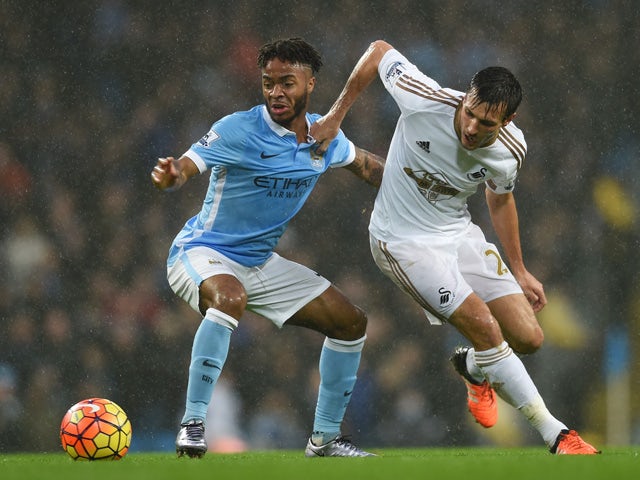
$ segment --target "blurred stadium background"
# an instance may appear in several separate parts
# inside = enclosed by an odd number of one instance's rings
[[[0,2],[0,407],[0,451],[57,451],[59,422],[68,407],[89,395],[111,398],[127,411],[135,430],[132,450],[171,450],[182,409],[191,339],[200,318],[170,292],[165,279],[165,256],[173,236],[200,205],[207,184],[204,176],[179,193],[157,193],[148,178],[157,156],[180,155],[221,116],[262,102],[254,52],[262,43],[283,36],[304,36],[323,53],[325,64],[319,75],[310,110],[325,113],[364,49],[378,37],[390,42],[443,85],[463,89],[474,71],[490,64],[502,64],[516,72],[526,92],[516,123],[525,131],[530,151],[516,190],[526,262],[545,285],[550,304],[539,317],[547,335],[543,350],[524,360],[552,412],[600,446],[640,444],[638,245],[639,100],[638,89],[640,11],[632,0],[510,1],[432,0],[288,2],[263,0],[222,2],[91,0],[81,2],[4,0]],[[466,411],[464,387],[447,363],[450,350],[462,340],[450,327],[429,327],[418,309],[378,272],[369,255],[366,228],[375,192],[339,170],[326,175],[280,244],[279,251],[323,273],[369,313],[369,338],[345,428],[362,446],[541,445],[539,437],[508,408],[502,408],[498,427],[486,432],[474,425]],[[212,449],[302,448],[312,422],[321,336],[298,329],[276,330],[270,322],[248,314],[234,335],[230,355],[218,389],[210,429]],[[377,83],[354,107],[343,127],[354,143],[384,156],[395,123],[396,109]],[[489,225],[480,194],[471,205],[477,223]]]

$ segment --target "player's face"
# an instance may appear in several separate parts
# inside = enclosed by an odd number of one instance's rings
[[[266,106],[271,117],[275,122],[291,130],[295,130],[295,121],[303,122],[306,129],[305,115],[309,96],[314,87],[315,80],[309,67],[282,61],[277,58],[268,61],[262,72],[262,90]]]
[[[513,118],[515,114],[507,118],[504,117],[504,105],[497,108],[491,108],[485,103],[477,103],[473,94],[466,94],[461,105],[456,113],[454,126],[459,139],[465,149],[472,150],[490,145],[495,141],[501,128],[507,125]]]

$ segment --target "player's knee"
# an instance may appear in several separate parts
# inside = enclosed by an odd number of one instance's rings
[[[239,320],[245,310],[247,302],[247,297],[246,293],[243,289],[242,291],[226,292],[215,292],[211,306],[226,313]]]
[[[365,335],[368,321],[366,313],[360,308],[354,305],[352,312],[348,315],[342,316],[340,321],[335,323],[333,331],[328,335],[332,338],[343,340],[356,340],[363,337]]]
[[[205,281],[200,287],[200,299],[199,306],[201,311],[206,312],[207,309],[212,308],[219,310],[237,319],[241,317],[245,310],[247,303],[247,295],[243,286],[238,282],[228,282],[224,283],[218,282],[217,283]]]
[[[500,326],[496,320],[488,310],[466,311],[463,309],[459,309],[449,318],[449,322],[462,334],[470,341],[476,350],[481,351],[492,348],[500,344],[504,340]]]
[[[500,344],[504,339],[498,323],[492,316],[476,318],[473,326],[468,331],[469,338],[476,349],[481,346],[482,346],[481,350],[492,348]]]
[[[365,334],[368,322],[368,318],[365,312],[360,307],[355,306],[356,314],[355,326],[354,331],[357,338],[361,338]]]
[[[513,340],[509,342],[512,349],[520,354],[531,354],[540,349],[544,341],[544,334],[541,328],[536,325],[531,331],[527,337]]]

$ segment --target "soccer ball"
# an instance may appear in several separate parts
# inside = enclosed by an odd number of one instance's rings
[[[129,448],[132,435],[131,424],[124,410],[115,403],[107,399],[101,398],[89,398],[74,405],[67,411],[62,420],[60,430],[60,437],[63,449],[75,460],[118,460],[125,456]]]

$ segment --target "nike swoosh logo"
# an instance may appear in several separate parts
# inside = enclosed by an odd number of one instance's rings
[[[202,364],[204,366],[215,368],[219,369],[220,371],[220,367],[209,360],[207,359],[205,359]]]
[[[344,397],[350,396],[352,394],[352,390],[350,391],[345,391],[344,393]]]
[[[261,152],[260,156],[262,159],[266,159],[274,157],[279,155],[279,153],[273,154],[267,154],[263,151],[264,152]]]

